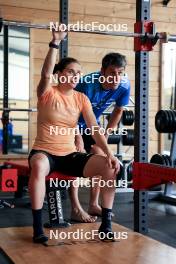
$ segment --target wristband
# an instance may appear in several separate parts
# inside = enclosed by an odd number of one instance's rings
[[[55,43],[50,42],[49,45],[50,48],[54,48],[59,49],[59,45],[53,44]]]

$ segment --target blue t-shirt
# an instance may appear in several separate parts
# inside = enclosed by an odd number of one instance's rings
[[[106,90],[104,89],[99,81],[99,77],[101,76],[100,72],[95,72],[87,75],[81,78],[80,81],[76,87],[76,90],[83,93],[88,96],[89,99],[92,105],[93,111],[96,117],[98,124],[99,122],[99,118],[105,109],[106,109],[114,102],[115,102],[117,107],[122,107],[128,104],[129,103],[130,91],[130,82],[128,78],[127,77],[123,77],[117,89],[113,90],[112,89]],[[86,125],[82,115],[81,115],[79,119],[79,126],[86,128]],[[91,81],[93,80],[94,82]]]

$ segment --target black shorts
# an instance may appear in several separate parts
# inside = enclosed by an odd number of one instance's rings
[[[29,165],[30,167],[30,160],[33,155],[37,153],[42,153],[46,155],[49,161],[50,167],[50,173],[54,171],[58,171],[64,174],[71,175],[69,176],[83,177],[83,171],[86,164],[89,159],[93,154],[82,153],[78,152],[74,152],[70,154],[63,156],[61,156],[53,155],[47,152],[42,150],[38,150],[32,149],[30,153],[28,159]]]
[[[90,153],[91,148],[91,144],[92,145],[96,144],[94,140],[91,135],[86,135],[84,132],[82,136],[84,143],[84,147],[87,153]]]

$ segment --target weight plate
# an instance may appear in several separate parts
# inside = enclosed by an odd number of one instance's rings
[[[158,154],[154,154],[151,159],[150,162],[150,163],[164,165],[165,163],[165,159],[161,156],[163,155]]]
[[[167,155],[162,155],[163,159],[164,159],[165,163],[164,165],[169,167],[169,162],[167,158]]]
[[[169,133],[173,133],[174,132],[173,121],[174,121],[173,118],[172,111],[170,110],[166,110],[169,117],[169,121],[168,128]]]

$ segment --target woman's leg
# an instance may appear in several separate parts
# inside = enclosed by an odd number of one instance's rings
[[[49,161],[45,154],[39,153],[37,153],[32,156],[30,160],[30,164],[31,170],[29,182],[29,190],[31,201],[32,210],[33,216],[33,220],[34,236],[33,238],[34,242],[40,242],[38,243],[44,242],[48,240],[46,236],[44,236],[42,222],[42,210],[45,194],[45,178],[48,174],[50,169]]]

